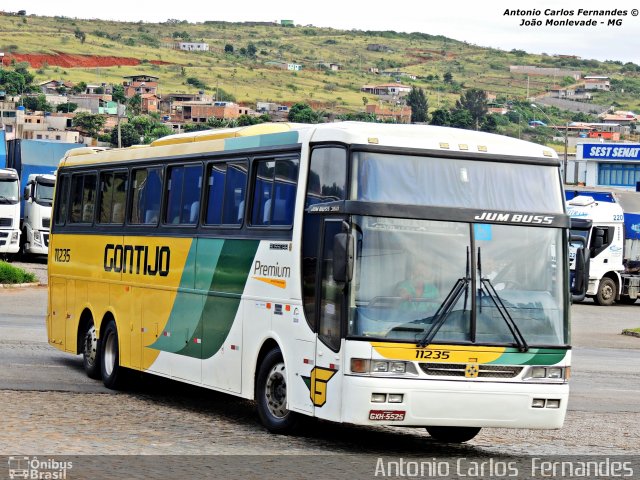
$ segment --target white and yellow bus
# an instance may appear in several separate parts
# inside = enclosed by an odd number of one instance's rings
[[[87,374],[116,389],[127,370],[141,371],[255,400],[262,423],[272,432],[288,432],[303,415],[352,424],[425,427],[435,439],[457,442],[469,440],[483,427],[558,428],[563,424],[568,401],[570,361],[569,327],[568,226],[558,160],[554,151],[528,142],[477,132],[437,127],[346,122],[320,125],[268,124],[165,137],[147,146],[98,152],[88,149],[71,150],[59,164],[49,256],[48,340],[54,347],[82,356]],[[410,296],[404,286],[419,263],[426,277]]]

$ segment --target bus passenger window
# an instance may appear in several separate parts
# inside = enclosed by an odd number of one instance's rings
[[[68,196],[70,183],[68,175],[63,175],[60,179],[56,188],[56,202],[55,225],[63,225],[66,221],[67,217],[68,201]]]
[[[212,225],[218,225],[222,223],[222,215],[224,188],[227,169],[227,164],[210,164],[208,171],[208,190],[206,195],[207,199],[207,208],[205,216],[205,224]]]
[[[95,203],[96,185],[96,178],[95,174],[77,174],[72,177],[71,194],[71,212],[70,221],[73,223],[92,223]]]
[[[140,224],[157,225],[159,217],[162,181],[162,170],[159,166],[141,169],[133,170],[132,175],[133,179],[132,186],[132,204],[130,216],[130,222],[133,224]]]
[[[232,224],[241,225],[244,218],[245,203],[246,187],[248,175],[248,169],[247,162],[229,163],[226,175],[222,213],[222,224]]]
[[[271,225],[286,226],[292,226],[298,175],[298,159],[285,159],[274,161],[263,161],[259,163],[256,172],[254,194],[251,219],[254,226],[267,226]]]
[[[98,222],[104,224],[122,224],[124,220],[124,209],[126,198],[126,186],[127,172],[105,172],[100,175],[101,196],[100,201],[98,218]]]
[[[176,224],[196,224],[198,220],[201,187],[202,185],[202,166],[198,164],[185,166],[171,167],[168,172],[167,193],[167,206],[165,218],[165,223]]]

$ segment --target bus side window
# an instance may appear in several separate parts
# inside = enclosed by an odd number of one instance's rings
[[[58,183],[58,187],[56,187],[56,204],[55,225],[64,225],[67,219],[68,200],[68,196],[70,183],[70,177],[67,175],[63,175]]]
[[[94,173],[88,174],[77,174],[72,176],[71,193],[71,208],[70,223],[89,223],[93,222],[94,211],[96,190],[96,177]]]
[[[298,174],[298,159],[283,159],[275,161],[262,161],[258,163],[255,180],[254,197],[252,208],[252,225],[261,226],[288,226],[292,225]]]
[[[167,206],[165,218],[165,223],[176,224],[189,224],[193,225],[197,223],[198,219],[200,199],[200,195],[202,184],[202,167],[199,163],[198,165],[192,165],[171,167],[168,171],[167,194]]]
[[[314,204],[345,199],[347,173],[346,175],[346,163],[347,157],[345,148],[335,147],[317,147],[312,151],[305,204],[305,209]]]
[[[132,203],[130,217],[130,223],[135,224],[140,224],[157,225],[159,216],[162,181],[162,170],[160,167],[142,168],[132,171]]]

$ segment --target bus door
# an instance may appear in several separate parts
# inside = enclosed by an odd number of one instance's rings
[[[340,421],[342,394],[342,384],[344,365],[342,342],[342,330],[345,302],[345,283],[334,279],[334,241],[337,235],[343,232],[343,219],[325,219],[323,223],[323,233],[320,248],[321,253],[319,266],[317,270],[318,302],[316,306],[317,330],[315,365],[311,372],[311,379],[310,386],[312,403],[315,407],[315,417],[336,421]]]

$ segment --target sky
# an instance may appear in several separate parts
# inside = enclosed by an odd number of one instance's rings
[[[640,15],[636,17],[640,2],[629,0],[602,1],[594,0],[447,0],[443,2],[424,0],[403,0],[398,2],[374,0],[323,0],[317,3],[303,0],[242,0],[238,2],[195,0],[144,2],[110,0],[106,2],[30,0],[25,2],[14,2],[9,9],[6,3],[0,9],[9,10],[25,9],[28,14],[127,21],[162,22],[173,19],[201,22],[208,20],[239,21],[278,21],[284,19],[292,20],[298,25],[364,30],[393,30],[401,32],[418,32],[445,36],[480,46],[499,48],[505,50],[519,49],[532,53],[575,55],[584,59],[611,60],[640,64]],[[595,21],[596,26],[545,26],[548,20]],[[578,9],[599,11],[610,10],[626,11],[626,15],[578,15]],[[546,9],[572,11],[545,16]],[[542,25],[521,25],[523,19],[532,22],[540,21]],[[607,25],[610,20],[621,19],[621,25]],[[506,10],[517,12],[505,15]]]

